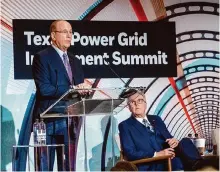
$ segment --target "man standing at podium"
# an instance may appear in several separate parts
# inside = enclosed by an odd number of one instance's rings
[[[41,51],[36,54],[33,60],[33,77],[35,82],[36,88],[36,102],[34,112],[34,119],[39,118],[39,115],[43,112],[52,104],[58,99],[67,91],[70,89],[70,85],[74,85],[78,88],[88,88],[88,85],[84,83],[84,76],[80,61],[75,57],[67,51],[71,44],[72,36],[72,28],[69,22],[62,20],[57,20],[52,23],[50,27],[50,36],[52,45]],[[74,145],[76,137],[74,134],[76,134],[76,128],[74,120],[71,120],[72,131],[69,136],[67,127],[68,123],[66,118],[51,118],[45,120],[47,128],[47,144],[65,144],[65,170],[75,170],[74,163],[68,157],[74,157]],[[54,162],[55,153],[55,149],[51,148],[50,153],[50,166],[45,165],[41,165],[42,170],[48,170],[52,171]],[[62,162],[59,155],[60,151],[57,151],[58,157],[58,166],[58,170],[62,170],[63,167],[59,163]],[[56,106],[66,106],[67,101],[60,101]],[[86,92],[81,90],[80,94],[84,94]],[[62,112],[62,110],[58,109],[57,112]]]

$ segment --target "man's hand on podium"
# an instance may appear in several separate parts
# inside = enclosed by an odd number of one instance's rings
[[[93,91],[91,90],[87,90],[91,88],[91,85],[88,84],[84,82],[84,83],[77,85],[76,84],[76,88],[81,89],[83,90],[79,90],[77,91],[81,94],[79,95],[88,95]]]

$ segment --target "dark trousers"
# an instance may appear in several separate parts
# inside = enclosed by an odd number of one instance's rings
[[[76,130],[73,125],[72,126],[73,122],[70,118],[68,125],[68,120],[66,118],[58,119],[53,121],[47,122],[46,123],[46,143],[47,145],[51,145],[64,144],[64,151],[61,146],[55,147],[57,146],[43,147],[39,148],[35,150],[35,168],[37,165],[38,169],[34,168],[38,171],[38,170],[43,171],[53,171],[53,169],[55,158],[55,151],[57,155],[57,163],[58,171],[75,171],[75,159],[76,161],[75,152],[76,152],[75,141],[76,141],[74,132]],[[64,157],[63,155],[64,152]]]
[[[199,152],[195,146],[189,138],[183,138],[179,143],[178,147],[176,148],[175,149],[176,156],[179,157],[183,165],[185,171],[186,170],[193,170],[192,168],[195,164],[197,162],[201,160],[202,160],[202,158]]]
[[[186,138],[183,138],[179,143],[179,144],[175,149],[175,157],[171,160],[172,168],[173,171],[184,170],[193,170],[192,168],[197,161],[202,160],[202,158],[197,149],[190,139]],[[167,170],[165,164],[163,164],[163,166],[159,164],[158,166],[157,164],[157,169],[162,171],[163,170]],[[169,148],[169,146],[166,142],[163,146],[165,150],[165,148]]]

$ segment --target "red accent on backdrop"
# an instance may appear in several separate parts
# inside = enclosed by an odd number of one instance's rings
[[[148,21],[147,17],[142,6],[140,2],[140,0],[130,0],[130,2],[136,15],[137,16],[139,21]],[[182,106],[186,116],[189,121],[191,125],[193,130],[194,130],[194,133],[196,133],[195,129],[189,114],[184,103],[179,91],[176,85],[176,83],[174,79],[172,78],[168,78],[170,83],[174,90],[176,94],[181,105]]]

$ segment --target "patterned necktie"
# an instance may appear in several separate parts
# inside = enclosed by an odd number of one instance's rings
[[[143,122],[146,127],[153,132],[154,132],[153,126],[145,119],[143,119]]]
[[[63,54],[63,59],[64,65],[66,69],[68,75],[71,83],[72,85],[72,72],[70,64],[68,60],[68,57],[66,53]]]

